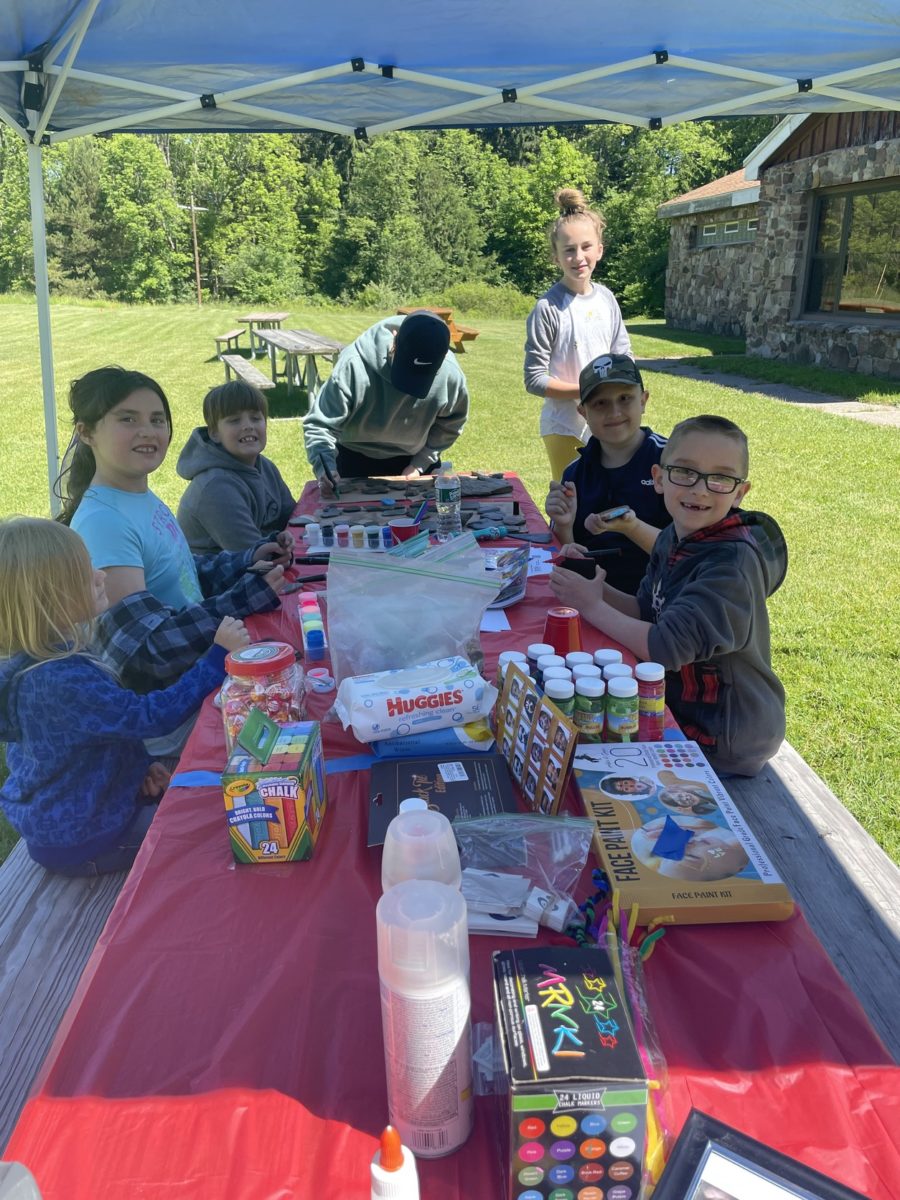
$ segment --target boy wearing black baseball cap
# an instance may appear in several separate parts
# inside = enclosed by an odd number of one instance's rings
[[[652,466],[658,464],[666,439],[640,423],[649,397],[635,362],[626,355],[602,354],[583,368],[579,377],[580,402],[577,408],[589,427],[592,436],[563,474],[562,483],[551,482],[545,507],[559,541],[577,543],[588,549],[611,549],[620,552],[602,560],[610,584],[621,591],[635,594],[648,564],[649,553],[661,528],[672,520],[653,485]]]
[[[441,454],[456,441],[468,415],[468,395],[465,378],[449,349],[450,333],[446,322],[428,310],[420,310],[403,317],[390,317],[373,325],[340,353],[330,378],[312,402],[303,423],[307,456],[324,495],[331,494],[342,477],[396,475],[413,476],[429,472],[440,463]]]

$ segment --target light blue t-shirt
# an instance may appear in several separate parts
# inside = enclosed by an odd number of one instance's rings
[[[71,521],[71,526],[84,540],[95,568],[134,567],[143,568],[147,590],[163,603],[179,611],[203,599],[195,564],[185,538],[172,512],[152,491],[133,493],[101,485],[93,485],[87,489]]]

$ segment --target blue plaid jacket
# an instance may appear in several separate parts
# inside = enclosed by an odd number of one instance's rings
[[[97,623],[95,650],[116,672],[122,684],[136,692],[145,693],[167,686],[179,678],[212,645],[215,632],[224,616],[243,617],[277,608],[281,601],[260,575],[246,570],[258,546],[267,538],[247,550],[194,557],[204,599],[179,611],[169,608],[146,590],[126,597],[104,613]]]

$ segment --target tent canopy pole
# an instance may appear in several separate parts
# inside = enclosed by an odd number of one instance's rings
[[[29,144],[27,148],[32,235],[35,272],[35,293],[37,305],[48,478],[48,487],[51,514],[55,516],[59,512],[60,502],[53,492],[53,484],[57,477],[59,466],[50,306],[42,164],[42,151],[40,145]]]

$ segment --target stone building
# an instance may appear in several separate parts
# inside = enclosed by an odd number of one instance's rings
[[[659,217],[672,222],[666,292],[666,322],[674,327],[746,336],[747,353],[900,379],[900,113],[880,111],[788,117],[749,155],[742,170],[676,198],[658,208]]]

